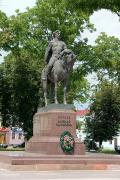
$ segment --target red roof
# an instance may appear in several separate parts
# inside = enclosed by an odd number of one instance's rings
[[[6,132],[10,130],[10,128],[2,128],[4,127],[0,128],[0,132]]]
[[[85,110],[77,110],[76,113],[77,116],[84,116],[88,114],[89,112],[89,110],[87,109],[83,109]]]

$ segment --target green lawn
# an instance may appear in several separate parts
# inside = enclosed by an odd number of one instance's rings
[[[8,148],[10,149],[4,148],[0,148],[0,151],[24,151],[26,149],[24,148]]]

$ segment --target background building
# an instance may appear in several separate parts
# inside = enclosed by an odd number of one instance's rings
[[[85,136],[84,130],[84,126],[85,118],[89,112],[89,110],[87,109],[80,109],[82,110],[77,110],[76,113],[76,118],[77,124],[81,125],[79,126],[81,127],[76,129],[77,137],[81,139],[81,141],[84,141],[86,134]]]

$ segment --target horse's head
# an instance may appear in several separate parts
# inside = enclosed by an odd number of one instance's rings
[[[68,49],[66,50],[65,50],[63,58],[64,64],[68,70],[69,71],[71,71],[73,69],[73,65],[74,65],[76,59],[76,55],[74,54],[72,50]]]

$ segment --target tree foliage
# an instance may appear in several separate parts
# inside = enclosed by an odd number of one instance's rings
[[[105,9],[110,10],[115,13],[117,13],[120,17],[120,2],[117,0],[90,0],[92,1],[84,0],[74,0],[74,3],[72,0],[68,0],[68,1],[66,0],[67,4],[71,9],[76,9],[78,11],[85,11],[89,13],[90,14],[91,14],[95,11],[102,9]]]
[[[96,43],[96,44],[93,48],[95,56],[97,68],[98,73],[104,76],[108,75],[108,78],[113,79],[117,82],[119,83],[120,81],[120,40],[117,38],[113,36],[108,36],[104,33],[100,33],[102,34],[97,38]]]
[[[92,105],[90,107],[90,115],[87,119],[86,117],[86,122],[85,127],[86,125],[85,131],[87,134],[87,138],[91,138],[93,140],[97,141],[101,145],[103,141],[109,140],[113,139],[114,136],[116,136],[119,130],[120,124],[120,87],[117,85],[113,83],[108,82],[104,81],[106,82],[102,82],[100,88],[95,94]]]
[[[41,67],[38,63],[36,64],[32,58],[31,56],[31,61],[27,56],[23,58],[21,57],[17,58],[17,62],[13,56],[9,55],[3,64],[1,64],[2,72],[2,76],[0,82],[1,86],[0,92],[2,93],[0,94],[1,100],[1,105],[0,109],[2,117],[2,122],[3,126],[8,126],[12,125],[13,126],[18,125],[24,129],[24,131],[28,133],[27,135],[28,137],[32,135],[32,130],[31,132],[32,126],[32,122],[33,116],[37,109],[40,100],[40,104],[42,105],[42,98],[39,96],[42,96],[42,91],[40,85],[40,80],[39,75],[40,77],[40,72]]]

